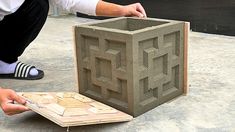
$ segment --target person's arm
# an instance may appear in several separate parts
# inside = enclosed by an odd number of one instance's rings
[[[14,91],[10,89],[4,89],[0,87],[0,105],[2,109],[6,115],[12,115],[21,113],[30,110],[27,107],[23,106],[26,102],[26,100],[25,100],[16,94],[15,91]],[[15,102],[19,103],[17,104],[13,103]]]
[[[137,3],[129,5],[124,6],[112,3],[107,2],[100,0],[97,5],[96,8],[96,15],[99,16],[110,16],[114,17],[123,16],[130,16],[143,17],[147,17],[146,13],[144,9],[140,3]]]
[[[131,16],[142,17],[146,17],[146,14],[144,9],[140,3],[136,3],[124,6],[112,3],[107,2],[100,0],[51,0],[51,2],[55,5],[59,6],[61,8],[70,12],[74,13],[78,12],[90,15],[105,16],[117,17],[120,16]]]

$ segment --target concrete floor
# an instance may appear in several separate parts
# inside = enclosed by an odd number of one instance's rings
[[[147,132],[145,131],[174,132],[235,132],[235,45],[235,37],[215,35],[192,32],[190,33],[189,54],[189,83],[190,91],[187,96],[182,96],[174,100],[164,104],[134,119],[133,121],[125,123],[121,123],[74,127],[70,128],[71,132],[80,131],[93,131],[97,132],[110,131]],[[35,41],[27,49],[20,59],[23,62],[35,65],[45,71],[45,78],[38,81],[1,80],[0,81],[0,86],[11,88],[19,92],[24,91],[77,91],[77,84],[75,83],[74,64],[73,37],[72,26],[92,20],[80,18],[76,18],[72,16],[65,16],[58,18],[49,18],[43,30]],[[0,111],[0,132],[53,132],[66,132],[66,128],[62,128],[39,115],[33,112],[28,112],[10,117],[6,116]]]

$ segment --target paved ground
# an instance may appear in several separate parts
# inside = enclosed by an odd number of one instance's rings
[[[190,33],[189,54],[189,77],[190,91],[188,96],[182,96],[174,100],[164,104],[136,118],[132,121],[127,123],[122,123],[98,125],[78,127],[72,127],[70,132],[81,131],[93,131],[97,132],[110,131],[147,132],[145,131],[164,132],[235,132],[235,46],[235,37],[221,36],[192,32]],[[27,63],[35,65],[44,70],[46,75],[43,80],[35,81],[0,80],[0,86],[12,88],[18,91],[76,91],[77,86],[75,82],[74,67],[73,37],[72,26],[84,22],[91,21],[86,19],[78,18],[69,16],[57,18],[49,18],[43,30],[37,39],[27,49],[20,60]],[[62,128],[44,118],[37,114],[30,112],[10,117],[6,116],[0,111],[0,132],[53,132],[66,132],[66,128]]]

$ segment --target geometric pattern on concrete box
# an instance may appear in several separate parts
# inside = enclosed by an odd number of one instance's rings
[[[86,88],[85,93],[91,95],[95,98],[105,98],[111,103],[127,108],[127,92],[125,91],[127,88],[127,81],[124,75],[126,71],[126,45],[124,42],[120,42],[106,39],[99,43],[97,38],[89,36],[83,36],[83,42],[80,49],[83,49],[82,56],[85,67],[83,71],[85,78],[82,80],[86,81],[83,88]]]
[[[179,86],[180,80],[179,82],[180,77],[183,72],[179,73],[179,65],[184,64],[182,63],[180,64],[180,51],[182,51],[179,46],[180,42],[179,35],[180,32],[175,32],[168,34],[161,36],[161,35],[157,37],[142,41],[139,42],[139,62],[141,69],[139,73],[139,80],[140,98],[139,107],[146,108],[150,108],[153,104],[157,104],[161,102],[169,95],[171,96],[171,94],[179,91],[182,92]],[[163,39],[163,42],[158,42],[158,41]],[[181,77],[181,83],[183,80]],[[181,85],[182,87],[182,82]],[[141,108],[140,111],[141,113]]]
[[[93,23],[80,25],[75,28],[75,40],[76,58],[78,73],[79,91],[80,93],[104,103],[116,108],[134,116],[137,116],[153,108],[182,94],[186,86],[187,69],[186,71],[187,53],[186,49],[187,47],[187,36],[186,29],[188,25],[184,22],[149,18],[145,19],[131,18],[114,18]]]
[[[127,107],[127,96],[125,91],[127,87],[126,84],[126,78],[122,76],[125,74],[126,70],[125,71],[126,63],[126,57],[125,46],[126,44],[122,42],[118,42],[107,40],[105,40],[104,43],[100,43],[100,48],[101,49],[97,50],[90,49],[90,53],[91,73],[91,82],[96,85],[101,87],[102,89],[101,94],[102,92],[103,97],[112,103],[118,104],[118,105]]]

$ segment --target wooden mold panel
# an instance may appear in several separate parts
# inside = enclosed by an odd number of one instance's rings
[[[120,122],[128,121],[132,120],[133,117],[127,114],[117,110],[111,107],[91,99],[87,97],[74,92],[47,93],[31,92],[26,92],[24,93],[19,93],[17,94],[21,96],[27,100],[26,106],[32,110],[52,121],[63,127],[76,126],[95,124],[107,123]]]

